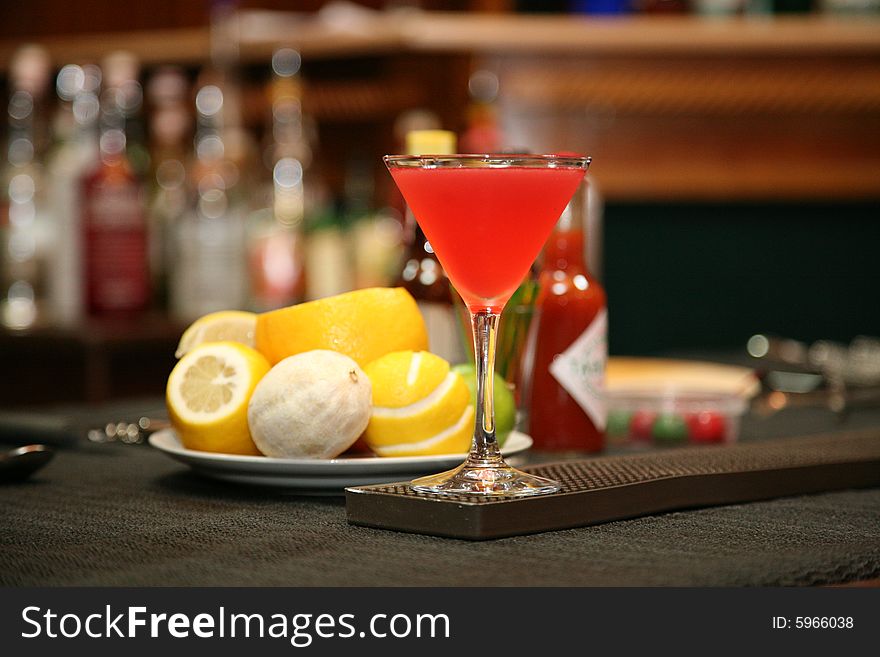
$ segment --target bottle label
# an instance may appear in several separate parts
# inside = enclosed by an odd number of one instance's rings
[[[551,374],[572,397],[586,413],[597,429],[604,430],[606,423],[606,410],[604,400],[604,386],[607,355],[607,310],[603,308],[586,329],[566,350],[555,358],[549,368]]]
[[[90,308],[94,311],[144,310],[149,302],[149,280],[147,256],[147,237],[140,187],[134,183],[122,182],[115,184],[98,183],[86,190],[87,198],[84,206],[85,262],[86,290]]]

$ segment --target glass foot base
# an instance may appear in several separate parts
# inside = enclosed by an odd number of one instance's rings
[[[560,485],[554,481],[522,472],[504,463],[490,464],[467,462],[453,470],[417,479],[411,483],[413,490],[437,494],[474,495],[501,497],[518,497],[553,493],[560,490]]]

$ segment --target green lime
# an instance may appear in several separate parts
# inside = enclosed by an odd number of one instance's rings
[[[632,417],[632,412],[623,410],[610,410],[607,417],[606,432],[608,436],[615,437],[626,436],[629,432],[629,427]]]
[[[671,413],[663,413],[657,417],[653,425],[652,430],[653,436],[658,443],[669,444],[674,444],[685,441],[688,434],[687,425],[683,417],[679,415]]]
[[[496,373],[494,379],[494,397],[496,428],[496,436],[499,446],[503,446],[507,437],[514,427],[516,419],[516,407],[514,397],[503,378]],[[476,405],[476,377],[475,364],[458,364],[450,369],[462,376],[470,391],[472,404]]]

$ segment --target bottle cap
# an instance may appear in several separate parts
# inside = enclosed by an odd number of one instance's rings
[[[46,90],[50,79],[50,71],[51,61],[47,50],[41,46],[35,45],[24,45],[16,51],[10,65],[10,76],[14,89],[24,91],[36,98],[42,97]]]
[[[107,54],[102,61],[101,66],[103,73],[103,80],[106,87],[111,88],[122,87],[127,81],[139,79],[140,63],[138,57],[129,51],[119,50]]]
[[[406,149],[408,154],[415,155],[429,154],[440,155],[450,155],[456,153],[457,143],[457,138],[454,132],[442,130],[414,130],[407,133],[406,138]]]

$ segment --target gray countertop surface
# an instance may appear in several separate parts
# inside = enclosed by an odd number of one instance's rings
[[[351,526],[347,523],[343,498],[306,496],[221,483],[199,477],[155,449],[143,446],[80,444],[77,448],[60,450],[50,464],[26,483],[0,485],[0,584],[15,586],[93,585],[202,586],[226,585],[287,586],[606,586],[758,586],[831,584],[880,578],[880,489],[850,490],[654,515],[575,529],[480,542],[471,542]],[[745,417],[742,440],[757,441],[778,437],[880,426],[880,409],[859,409],[842,421],[825,410],[785,411],[767,420]],[[103,422],[105,418],[93,410],[80,409],[79,422]],[[128,408],[133,415],[149,405]]]

